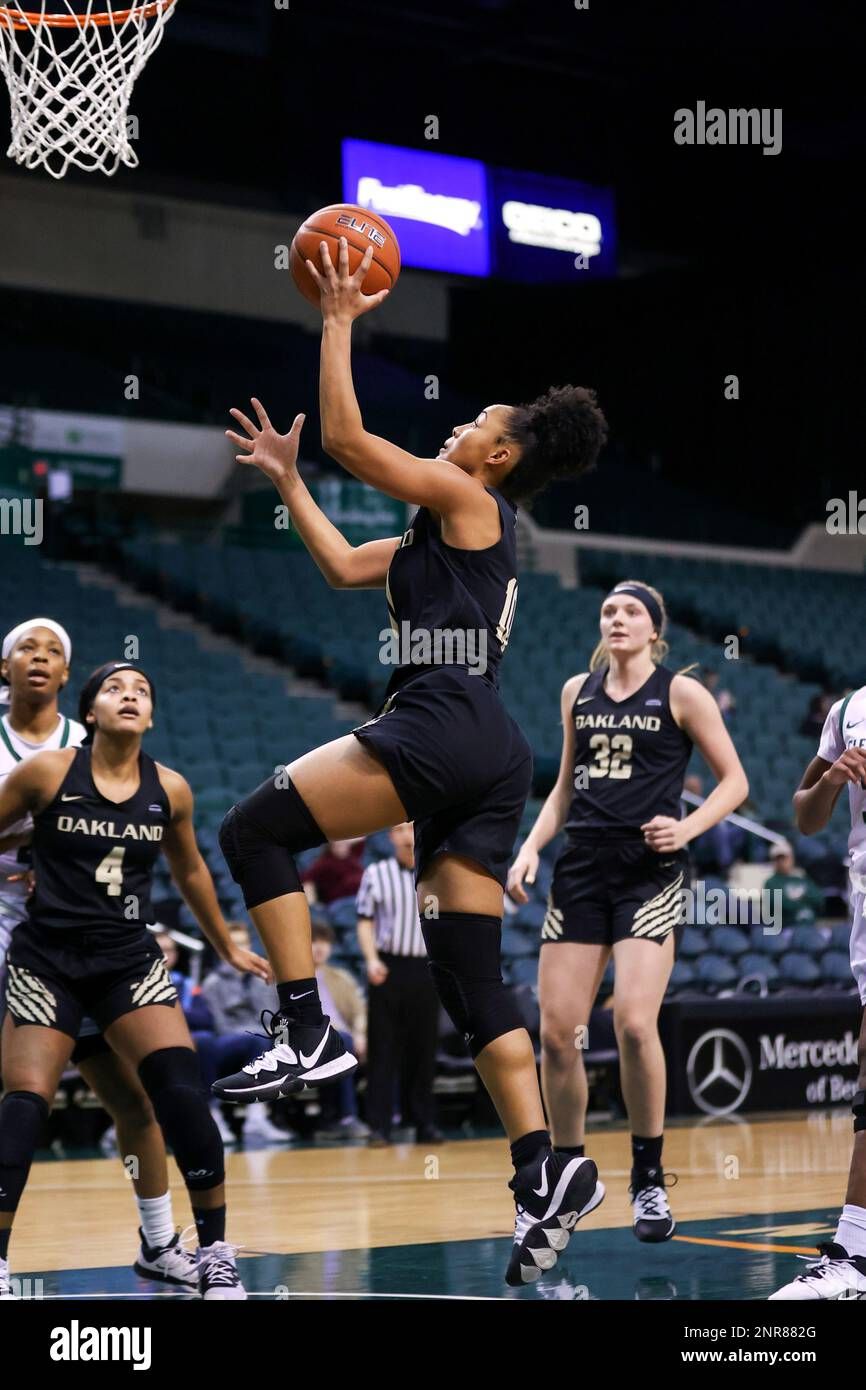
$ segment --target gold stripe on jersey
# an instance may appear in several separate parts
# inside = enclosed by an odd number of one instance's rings
[[[6,999],[6,1003],[10,1013],[14,1018],[22,1022],[52,1026],[57,1022],[57,999],[45,984],[29,971],[9,963]]]
[[[563,934],[563,912],[553,906],[552,891],[548,894],[547,905],[547,911],[542,925],[541,936],[542,940],[558,940]]]
[[[634,937],[664,938],[682,919],[682,906],[680,896],[684,875],[680,872],[679,877],[654,897],[646,902],[636,911],[630,935]]]
[[[155,960],[144,979],[130,985],[133,1004],[140,1007],[150,1004],[172,1002],[177,999],[177,992],[167,970],[164,959]]]

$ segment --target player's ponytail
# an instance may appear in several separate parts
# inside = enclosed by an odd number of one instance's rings
[[[607,438],[609,428],[592,389],[567,385],[552,388],[531,403],[513,407],[510,412],[504,438],[519,445],[521,450],[519,461],[503,481],[500,490],[503,496],[517,504],[526,505],[555,479],[575,478],[593,467]]]

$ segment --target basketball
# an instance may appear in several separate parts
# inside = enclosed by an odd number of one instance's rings
[[[296,286],[307,300],[318,307],[320,300],[320,292],[305,263],[308,258],[321,270],[319,247],[322,240],[327,242],[331,260],[336,268],[339,254],[339,237],[345,236],[348,243],[349,267],[351,274],[357,269],[368,246],[372,244],[375,254],[362,286],[364,294],[374,294],[384,289],[392,289],[400,275],[401,261],[399,245],[393,230],[383,218],[356,205],[336,204],[320,209],[305,220],[294,237],[291,248],[291,270]]]

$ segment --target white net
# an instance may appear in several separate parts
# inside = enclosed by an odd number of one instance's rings
[[[139,162],[131,141],[137,130],[128,110],[134,82],[161,39],[177,0],[157,0],[114,12],[101,0],[40,0],[31,0],[27,9],[16,3],[0,4],[0,64],[9,89],[12,139],[6,154],[29,169],[42,167],[55,178],[63,177],[71,163],[88,172],[115,173],[120,164],[134,168]]]

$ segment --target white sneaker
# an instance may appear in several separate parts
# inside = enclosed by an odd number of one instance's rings
[[[262,1104],[251,1104],[244,1113],[243,1139],[257,1138],[277,1143],[292,1142],[296,1137],[293,1132],[282,1129],[271,1120],[266,1106]]]
[[[629,1190],[633,1211],[633,1230],[636,1237],[643,1242],[654,1243],[669,1240],[677,1227],[668,1201],[661,1169],[653,1170],[661,1179],[660,1183],[634,1177]]]
[[[227,1123],[222,1113],[221,1107],[218,1103],[211,1107],[211,1114],[218,1128],[224,1146],[232,1146],[237,1144],[237,1137]]]
[[[797,1257],[807,1261],[807,1271],[799,1275],[792,1281],[770,1296],[768,1300],[866,1300],[866,1258],[850,1256],[844,1247],[833,1242],[826,1242],[818,1246],[819,1258]]]
[[[9,1271],[8,1259],[0,1259],[0,1300],[19,1300],[19,1296],[14,1292]]]
[[[197,1264],[199,1291],[202,1299],[206,1301],[227,1300],[246,1300],[247,1294],[240,1279],[236,1263],[237,1247],[223,1241],[218,1241],[207,1247],[200,1247],[197,1254]]]
[[[134,1271],[143,1278],[164,1282],[169,1284],[195,1288],[198,1283],[198,1266],[196,1256],[180,1244],[181,1237],[177,1232],[166,1246],[159,1248],[148,1245],[141,1230],[139,1230],[141,1245],[139,1255],[134,1265]]]

